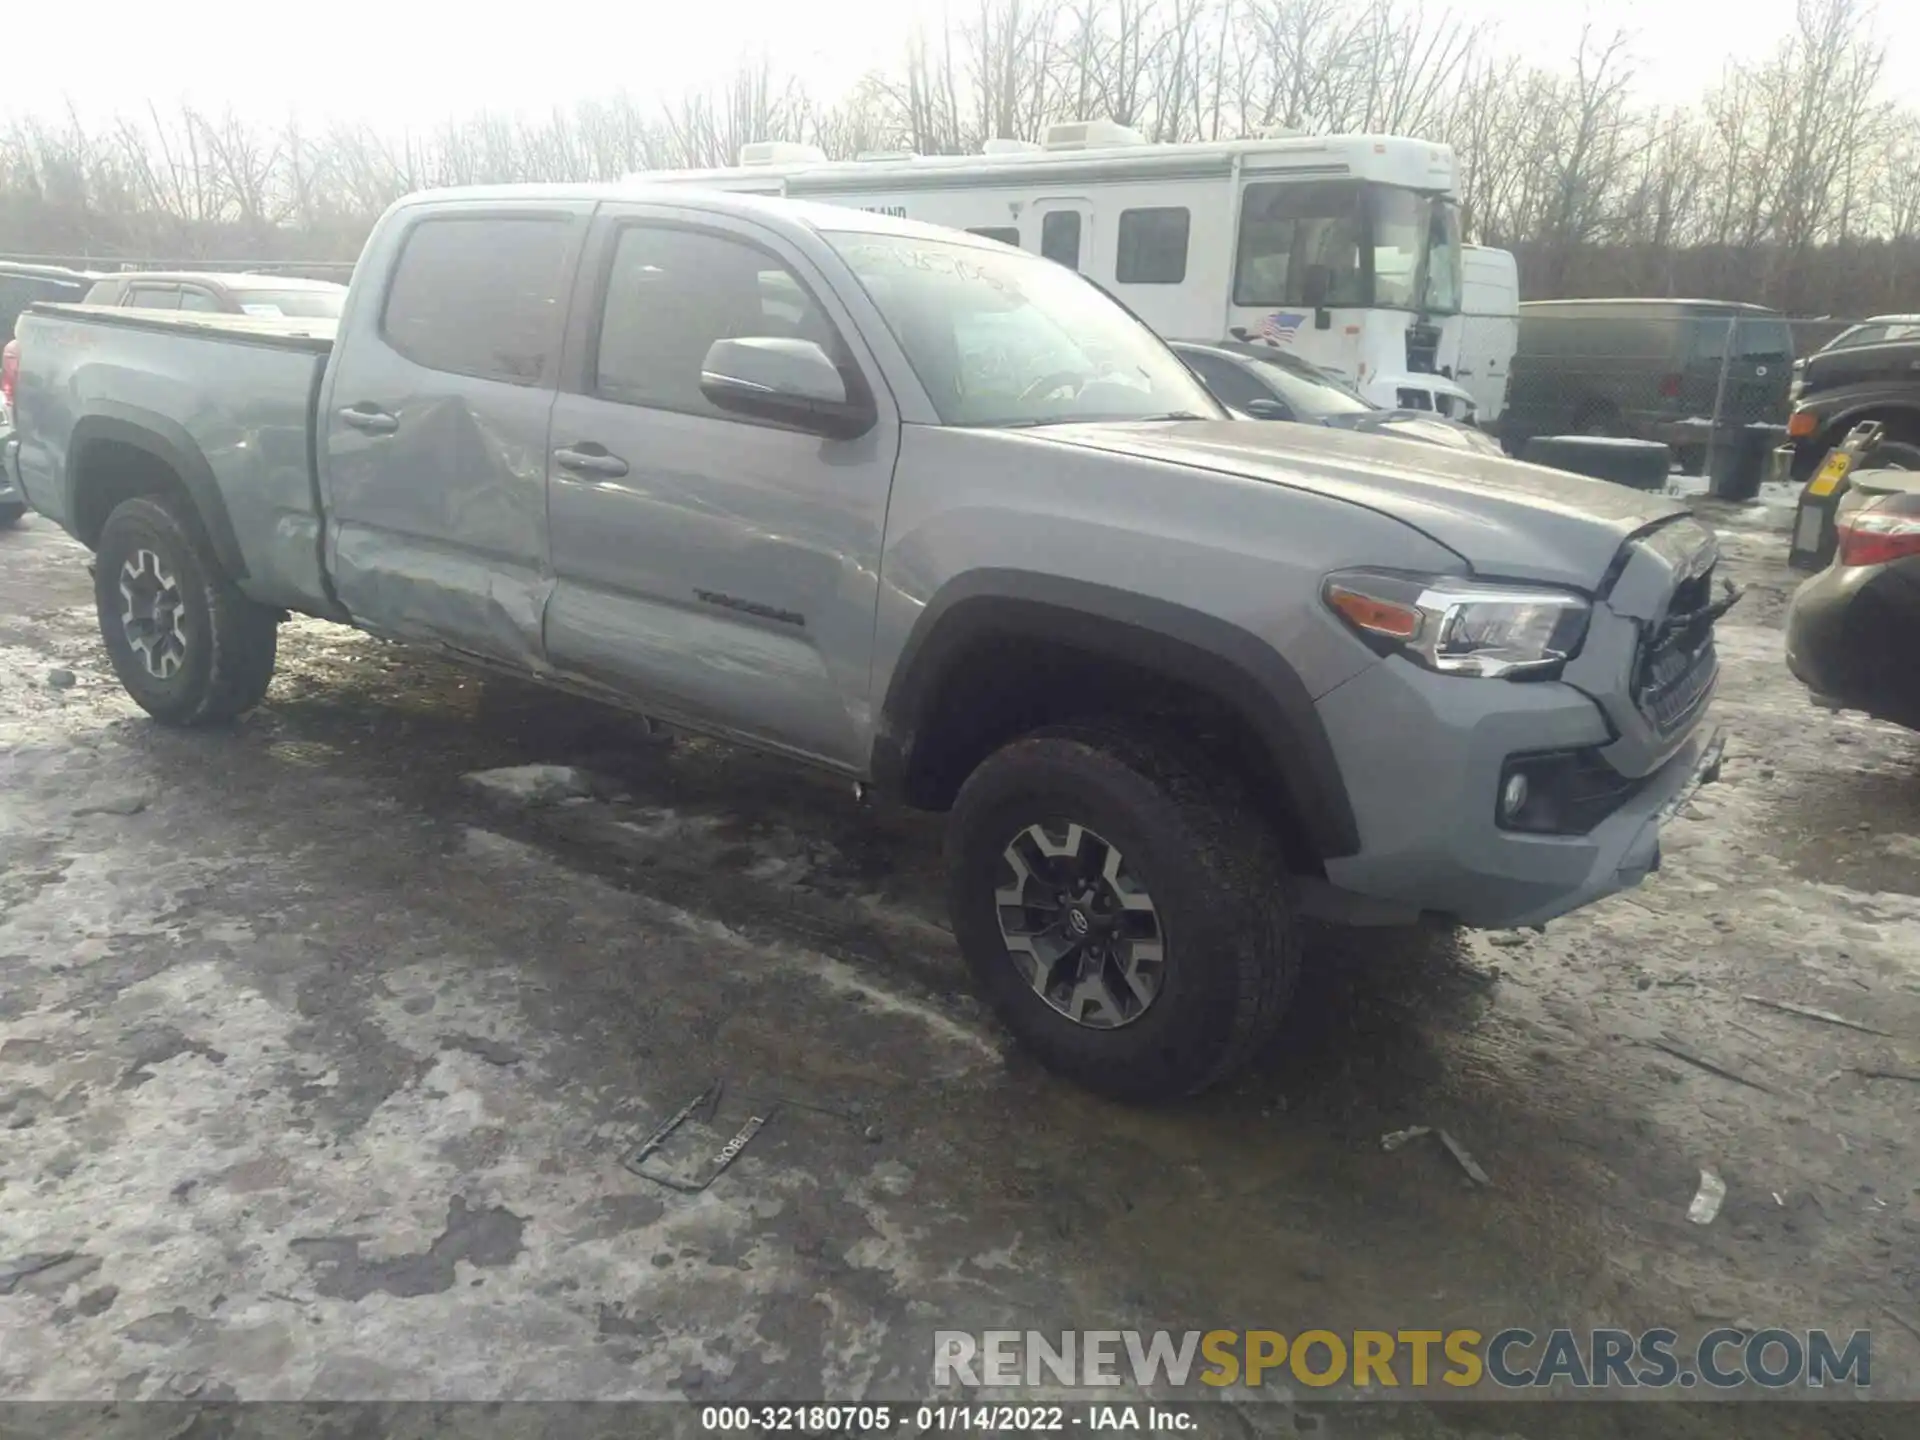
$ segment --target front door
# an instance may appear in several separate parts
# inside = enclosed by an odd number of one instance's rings
[[[899,439],[898,417],[877,368],[811,257],[751,222],[638,204],[603,208],[581,278],[579,312],[587,316],[578,367],[555,405],[551,430],[549,518],[556,589],[548,610],[545,647],[555,668],[620,690],[664,718],[727,733],[853,770],[863,768],[871,736],[868,679],[884,518]],[[716,338],[793,337],[820,343],[850,382],[875,396],[879,422],[858,439],[840,440],[720,411],[701,392],[701,369]]]
[[[401,233],[385,255],[368,258],[369,282],[387,265],[385,288],[370,282],[343,326],[319,423],[328,518],[327,557],[338,598],[357,621],[382,634],[438,642],[526,670],[540,667],[542,615],[549,591],[546,485],[547,428],[554,398],[570,287],[594,202],[537,201],[458,207],[435,206]]]

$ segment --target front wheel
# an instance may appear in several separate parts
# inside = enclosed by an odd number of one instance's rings
[[[277,636],[277,613],[247,600],[221,568],[191,508],[181,501],[158,496],[128,499],[112,511],[100,535],[94,570],[97,612],[105,647],[117,676],[132,698],[158,721],[190,727],[230,719],[255,706],[264,695],[275,667]]]
[[[1205,1089],[1248,1061],[1276,1029],[1295,978],[1300,950],[1280,848],[1268,825],[1244,805],[1233,785],[1179,756],[1176,744],[1133,733],[1063,726],[1036,732],[994,753],[970,776],[956,800],[947,837],[949,906],[959,944],[982,992],[1014,1035],[1048,1067],[1099,1092],[1130,1101],[1170,1100]]]

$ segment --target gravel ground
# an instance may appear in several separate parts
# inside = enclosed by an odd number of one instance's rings
[[[1665,867],[1642,888],[1532,934],[1316,934],[1300,999],[1273,1053],[1234,1086],[1170,1110],[1122,1110],[1057,1083],[1013,1052],[968,992],[937,902],[937,825],[860,807],[841,785],[709,742],[658,743],[628,719],[309,621],[289,624],[269,702],[230,732],[178,735],[148,724],[114,684],[96,641],[82,554],[40,521],[0,535],[0,1397],[19,1399],[553,1399],[921,1396],[934,1328],[1389,1328],[1775,1325],[1873,1329],[1875,1391],[1920,1399],[1920,1084],[1866,1072],[1920,1070],[1920,736],[1811,706],[1782,666],[1783,538],[1746,511],[1712,510],[1747,598],[1721,626],[1727,770],[1669,829]],[[724,1140],[752,1113],[773,1117],[716,1185],[684,1196],[622,1168],[634,1143],[717,1078],[725,1083],[709,1134]],[[1326,1407],[1317,1433],[1536,1434],[1537,1408]],[[1753,1407],[1557,1407],[1551,1435],[1761,1434]],[[1382,1150],[1384,1132],[1444,1126],[1489,1173],[1480,1187],[1436,1144]],[[1768,1434],[1881,1434],[1800,1406],[1767,1406]],[[1236,1409],[1228,1433],[1300,1433],[1313,1415],[1277,1402]],[[1703,1166],[1724,1177],[1728,1196],[1710,1226],[1686,1219]],[[1766,1000],[1832,1012],[1862,1029],[1768,1007]]]

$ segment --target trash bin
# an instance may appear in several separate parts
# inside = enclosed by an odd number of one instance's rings
[[[1715,498],[1733,501],[1746,501],[1756,497],[1765,472],[1769,453],[1786,439],[1786,427],[1766,422],[1754,422],[1729,431],[1716,447],[1708,489]]]
[[[1525,462],[1556,468],[1644,490],[1665,491],[1672,465],[1672,451],[1665,443],[1624,438],[1574,435],[1570,436],[1536,436],[1526,440],[1518,457]]]

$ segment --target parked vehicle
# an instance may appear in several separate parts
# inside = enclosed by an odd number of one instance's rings
[[[338,319],[348,287],[336,283],[271,274],[210,272],[134,272],[105,277],[93,285],[83,302],[92,305],[318,319]]]
[[[1219,403],[1252,419],[1297,422],[1372,433],[1500,456],[1500,445],[1474,426],[1420,410],[1387,410],[1371,403],[1356,391],[1299,358],[1274,346],[1232,341],[1213,344],[1173,340],[1170,347],[1191,367]]]
[[[892,151],[835,163],[814,146],[769,142],[746,145],[735,168],[635,175],[637,183],[674,183],[824,201],[958,228],[1045,256],[1080,270],[1113,293],[1163,336],[1233,334],[1242,339],[1272,338],[1359,388],[1374,402],[1461,415],[1469,396],[1449,380],[1461,356],[1462,261],[1453,151],[1444,145],[1397,137],[1273,134],[1245,141],[1150,144],[1138,131],[1102,119],[1052,124],[1039,142],[989,139],[982,155],[924,156]]]
[[[1481,426],[1495,426],[1500,422],[1506,406],[1512,366],[1518,347],[1519,313],[1519,287],[1516,260],[1510,252],[1478,246],[1466,246],[1463,251],[1463,277],[1460,344],[1453,378],[1470,392],[1474,405],[1474,420]]]
[[[12,528],[26,515],[27,506],[18,483],[15,461],[16,441],[12,420],[12,411],[18,352],[17,344],[10,338],[0,350],[0,529]]]
[[[1850,326],[1825,345],[1819,353],[1898,341],[1920,341],[1920,315],[1884,315],[1874,317]]]
[[[0,324],[5,340],[13,339],[17,315],[29,305],[36,302],[71,302],[80,300],[98,277],[91,273],[54,266],[0,261]]]
[[[1920,470],[1869,469],[1851,473],[1835,517],[1836,548],[1831,563],[1795,591],[1786,620],[1787,659],[1790,670],[1822,703],[1860,711],[1920,731]]]
[[[1861,421],[1878,421],[1883,428],[1874,463],[1920,470],[1920,334],[1915,338],[1859,345],[1831,346],[1809,357],[1796,383],[1798,395],[1786,426],[1793,445],[1789,477],[1798,482],[1811,478],[1827,454]]]
[[[1298,915],[1388,924],[1435,912],[1481,927],[1535,924],[1636,883],[1657,863],[1660,819],[1717,753],[1702,722],[1714,684],[1714,536],[1674,502],[1488,457],[1333,430],[1232,420],[1150,330],[1069,268],[958,233],[858,211],[685,190],[559,186],[448,192],[398,202],[373,230],[333,341],[286,321],[45,308],[21,320],[19,471],[32,504],[94,550],[103,642],[127,691],[158,720],[192,726],[246,711],[267,691],[282,612],[320,615],[802,760],[918,807],[949,810],[948,892],[959,947],[1006,1024],[1053,1068],[1116,1095],[1153,1099],[1197,1090],[1244,1062],[1275,1029],[1298,963]]]
[[[1520,305],[1519,342],[1500,433],[1515,452],[1532,436],[1567,434],[1619,436],[1666,443],[1689,474],[1703,469],[1709,437],[1722,444],[1747,423],[1777,420],[1787,412],[1793,353],[1791,328],[1777,312],[1753,305],[1697,300],[1596,299],[1525,302]]]

